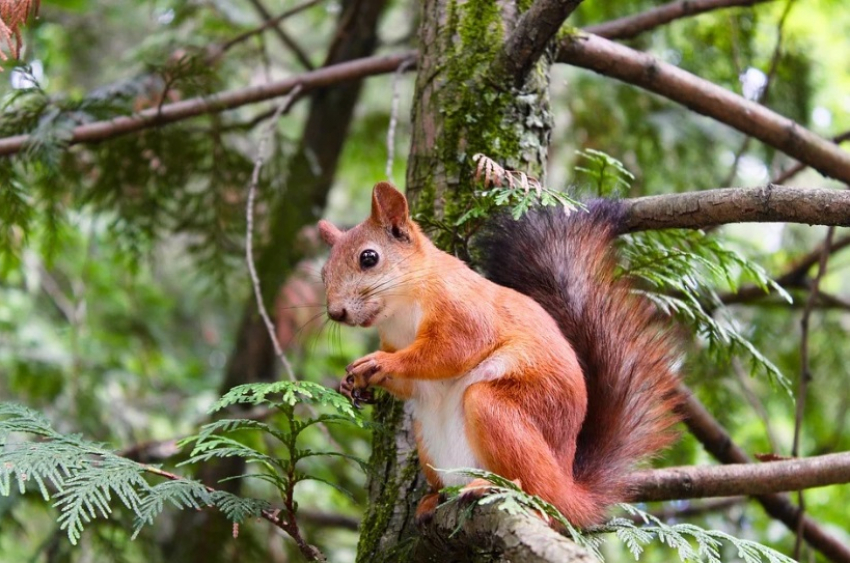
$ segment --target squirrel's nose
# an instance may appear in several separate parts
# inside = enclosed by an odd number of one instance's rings
[[[347,315],[347,310],[343,307],[334,307],[328,306],[328,314],[331,319],[338,322],[343,322]]]

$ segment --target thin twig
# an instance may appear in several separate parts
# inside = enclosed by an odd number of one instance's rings
[[[775,77],[777,72],[782,51],[782,47],[784,39],[784,30],[787,19],[794,4],[794,0],[787,0],[785,6],[777,24],[776,39],[764,85],[762,89],[757,93],[754,99],[756,103],[762,104],[767,98],[770,87]],[[754,137],[747,135],[739,148],[735,153],[734,159],[723,185],[730,185],[733,181],[737,174],[737,169],[741,158],[747,151]]]
[[[279,24],[281,20],[276,22],[271,28],[283,44],[292,51],[298,61],[305,69],[309,71],[315,68],[307,55],[304,51],[297,43]],[[269,21],[275,19],[260,0],[248,0],[264,20]]]
[[[811,378],[809,355],[809,326],[811,314],[818,296],[820,283],[826,272],[830,250],[834,235],[835,227],[830,227],[827,233],[820,258],[818,271],[813,281],[810,293],[801,320],[801,368],[796,406],[794,436],[791,453],[792,457],[799,457],[801,430],[805,408],[808,385]],[[799,560],[802,540],[803,515],[805,511],[804,493],[801,489],[798,493],[799,519],[797,527],[794,551],[794,558]]]
[[[261,33],[266,30],[278,24],[284,20],[311,7],[326,0],[308,0],[308,1],[298,5],[283,12],[279,15],[275,17],[267,19],[262,25],[247,31],[237,36],[220,46],[219,53],[225,52],[234,46],[257,34]]]
[[[392,171],[394,159],[394,151],[395,133],[397,125],[397,120],[399,100],[399,86],[401,77],[405,71],[415,64],[415,58],[409,58],[401,63],[393,76],[392,85],[392,89],[393,93],[389,126],[387,136],[387,151],[386,176],[388,180],[392,181]]]
[[[807,168],[809,165],[799,162],[787,170],[781,173],[777,177],[772,180],[773,183],[782,184],[786,182]],[[850,131],[846,131],[833,137],[832,140],[835,144],[840,144],[849,140],[850,140]]]
[[[275,128],[279,117],[289,109],[301,90],[300,86],[295,86],[278,107],[265,133],[260,140],[248,194],[246,216],[247,220],[246,235],[246,260],[254,291],[259,311],[273,344],[274,350],[284,367],[288,377],[292,381],[296,380],[290,363],[284,354],[276,337],[274,326],[271,321],[264,303],[259,279],[254,262],[253,253],[254,201],[259,180],[259,176],[263,163],[265,147]]]
[[[326,561],[325,556],[315,547],[306,542],[301,534],[299,529],[293,520],[287,520],[280,517],[280,510],[276,509],[265,509],[260,512],[260,517],[276,526],[288,534],[295,541],[303,555],[312,561]],[[161,469],[151,465],[142,465],[144,471],[167,479],[173,481],[185,481],[184,477]],[[219,490],[207,485],[203,485],[206,490],[212,494]]]
[[[733,358],[732,367],[745,397],[762,422],[772,452],[779,452],[778,441],[770,423],[770,417],[764,404],[751,387],[749,374],[746,373],[738,358]]]
[[[610,39],[618,40],[631,39],[641,34],[680,19],[691,17],[707,12],[720,9],[736,7],[746,7],[772,0],[679,0],[655,7],[646,11],[586,27],[585,31]]]

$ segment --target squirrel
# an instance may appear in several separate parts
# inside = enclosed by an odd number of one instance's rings
[[[371,216],[346,232],[322,219],[318,231],[331,250],[321,275],[327,292],[327,313],[332,320],[354,326],[378,328],[381,348],[349,364],[339,390],[356,402],[371,398],[367,388],[377,385],[399,398],[411,401],[417,448],[422,469],[431,489],[417,507],[418,522],[430,520],[439,503],[439,489],[451,485],[466,485],[464,491],[476,497],[489,483],[436,469],[481,468],[515,481],[524,491],[552,503],[572,525],[584,528],[603,522],[607,506],[629,500],[629,474],[635,463],[670,445],[675,438],[678,357],[672,333],[664,327],[653,304],[633,292],[629,280],[616,278],[612,241],[623,225],[623,205],[610,199],[591,202],[586,209],[543,208],[527,212],[518,222],[507,216],[494,218],[476,241],[486,279],[457,258],[437,248],[410,217],[406,197],[386,181],[373,186]]]

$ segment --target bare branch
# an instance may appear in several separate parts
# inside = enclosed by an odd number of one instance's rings
[[[253,29],[247,31],[237,36],[220,46],[218,50],[219,54],[225,52],[237,44],[242,42],[272,27],[276,26],[284,20],[326,0],[309,0],[305,2],[287,10],[275,17],[265,17],[266,21],[261,25]]]
[[[297,525],[294,521],[281,518],[280,510],[272,509],[265,509],[260,512],[260,517],[289,534],[296,543],[300,551],[309,561],[326,561],[324,554],[304,539]],[[174,481],[182,481],[186,478],[161,469],[151,465],[144,465],[143,470],[149,473]],[[204,484],[205,489],[210,492],[215,492],[218,490]]]
[[[679,0],[650,9],[641,13],[612,20],[599,24],[586,27],[584,31],[609,39],[616,40],[630,39],[676,20],[723,8],[751,6],[774,0]]]
[[[786,182],[807,168],[808,166],[802,163],[798,163],[780,174],[773,181],[773,183],[782,184]],[[850,140],[850,131],[846,131],[843,133],[835,136],[831,140],[836,144],[840,144],[849,140]]]
[[[791,120],[708,81],[648,55],[610,41],[598,36],[578,32],[561,42],[558,61],[589,69],[599,73],[649,90],[754,137],[828,176],[850,184],[850,154]]]
[[[687,517],[704,515],[708,513],[725,511],[730,508],[746,503],[749,499],[744,496],[710,499],[700,502],[690,502],[684,507],[665,505],[660,509],[651,511],[651,515],[663,521],[674,519],[680,520]],[[622,515],[639,524],[643,524],[645,520],[639,515]]]
[[[757,463],[710,466],[690,466],[634,472],[635,501],[641,502],[743,495],[751,496],[813,488],[837,484],[850,483],[850,451],[814,457]]]
[[[681,407],[685,422],[691,432],[716,459],[727,464],[751,464],[752,460],[732,439],[728,433],[719,423],[691,393],[688,389],[682,386],[680,390],[686,398]],[[769,515],[784,523],[790,530],[796,530],[801,518],[803,536],[806,542],[832,561],[838,563],[850,563],[850,549],[842,541],[828,533],[812,519],[804,515],[789,501],[787,496],[780,494],[769,494],[755,497]]]
[[[307,55],[294,39],[285,31],[281,24],[283,18],[274,18],[265,6],[260,0],[249,0],[257,12],[267,22],[277,20],[270,27],[284,45],[292,51],[296,58],[303,67],[308,70],[312,70],[315,68]]]
[[[768,185],[763,187],[743,188],[726,188],[686,193],[644,197],[622,200],[628,212],[624,228],[627,232],[672,228],[704,228],[716,225],[740,222],[784,222],[838,226],[850,226],[850,191],[825,189],[807,189]]]
[[[809,383],[812,378],[809,359],[809,326],[811,315],[819,294],[820,283],[826,272],[830,250],[834,237],[835,227],[829,227],[819,259],[819,269],[812,283],[812,288],[807,300],[801,319],[801,368],[796,403],[794,434],[791,454],[794,458],[799,456],[801,433]],[[797,536],[794,549],[794,556],[798,561],[802,542],[802,517],[797,529]],[[801,487],[798,493],[798,504],[801,515],[805,512],[804,494]]]
[[[300,91],[300,86],[296,86],[282,103],[278,106],[268,127],[260,141],[249,187],[246,208],[246,261],[259,311],[273,344],[275,352],[285,369],[287,376],[292,381],[296,380],[290,363],[283,352],[277,338],[274,326],[268,314],[263,300],[263,296],[253,257],[254,201],[259,181],[259,174],[263,164],[265,147],[277,124],[279,117],[289,109]]]
[[[398,118],[399,90],[399,85],[402,74],[409,68],[415,64],[415,59],[411,58],[401,64],[393,75],[392,90],[392,99],[390,117],[387,136],[387,159],[385,171],[387,180],[393,181],[392,172],[394,162],[395,148],[395,135]]]
[[[267,84],[236,89],[206,97],[193,98],[155,108],[148,109],[131,116],[118,117],[111,120],[91,123],[74,128],[68,144],[101,141],[144,129],[163,125],[209,113],[217,113],[238,107],[286,95],[299,84],[303,93],[340,83],[358,80],[370,76],[394,72],[403,61],[415,57],[414,51],[392,55],[367,57],[322,68]],[[25,149],[30,140],[30,135],[20,135],[0,139],[0,156],[15,154]]]
[[[521,17],[493,61],[493,76],[511,79],[517,87],[522,84],[534,63],[540,58],[550,41],[558,31],[566,19],[578,6],[582,0],[536,0]]]

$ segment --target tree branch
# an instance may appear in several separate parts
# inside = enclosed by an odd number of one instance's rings
[[[779,174],[773,181],[773,183],[781,184],[786,182],[807,168],[808,166],[805,164],[799,162],[787,170]],[[850,131],[845,131],[845,132],[835,136],[831,139],[835,144],[839,145],[846,141],[850,140]]]
[[[268,17],[264,23],[233,38],[220,46],[218,52],[222,53],[225,52],[237,44],[242,42],[272,27],[277,25],[284,20],[324,1],[325,0],[308,0],[303,3],[287,10],[275,17]]]
[[[716,459],[727,464],[751,464],[752,460],[732,439],[728,433],[719,423],[691,393],[686,387],[681,386],[680,391],[686,396],[681,408],[686,424],[691,432]],[[812,519],[804,515],[789,501],[787,496],[779,494],[769,494],[755,497],[769,515],[784,523],[790,530],[796,531],[801,518],[803,536],[806,542],[833,562],[850,563],[850,549],[838,539],[829,534]]]
[[[647,11],[594,25],[585,27],[584,31],[609,39],[616,40],[631,39],[641,34],[676,20],[723,8],[736,7],[746,7],[774,0],[680,0],[655,7]]]
[[[278,20],[270,27],[284,45],[292,51],[296,58],[303,67],[308,70],[314,70],[314,66],[305,52],[289,34],[284,29],[281,24],[283,18],[274,18],[265,6],[260,0],[248,0],[265,22],[269,22],[273,20]]]
[[[217,113],[245,105],[286,95],[297,86],[301,86],[302,94],[340,83],[354,81],[369,76],[394,72],[402,62],[415,57],[414,51],[391,55],[367,57],[333,65],[266,84],[237,89],[205,97],[194,98],[145,110],[134,115],[118,117],[110,120],[91,123],[74,128],[68,144],[101,141],[144,129],[163,125],[209,113]],[[25,150],[31,138],[28,134],[0,139],[0,156],[11,155]]]
[[[536,0],[522,16],[493,61],[493,76],[511,78],[516,86],[520,86],[536,61],[540,58],[550,41],[558,31],[566,19],[578,6],[582,0]]]
[[[627,210],[624,228],[625,232],[672,228],[704,228],[722,224],[742,222],[786,222],[838,226],[850,226],[850,191],[842,190],[790,188],[770,184],[762,187],[744,188],[726,188],[686,193],[643,197],[623,200]]]
[[[691,466],[642,471],[633,474],[635,495],[633,501],[640,502],[745,495],[751,496],[813,488],[838,484],[850,483],[850,451],[807,458],[767,462],[713,466]]]
[[[525,514],[513,514],[500,510],[497,504],[475,505],[472,509],[472,514],[467,514],[463,502],[454,502],[437,510],[433,519],[428,525],[420,527],[424,541],[419,551],[428,552],[428,561],[467,561],[470,553],[488,553],[492,558],[487,561],[502,562],[521,561],[525,563],[598,563],[597,559],[569,539],[555,531],[541,517]]]
[[[850,184],[850,154],[791,120],[708,81],[648,55],[610,41],[598,36],[578,32],[561,42],[557,60],[638,86],[684,105],[690,109],[724,123],[773,147],[828,176]]]

